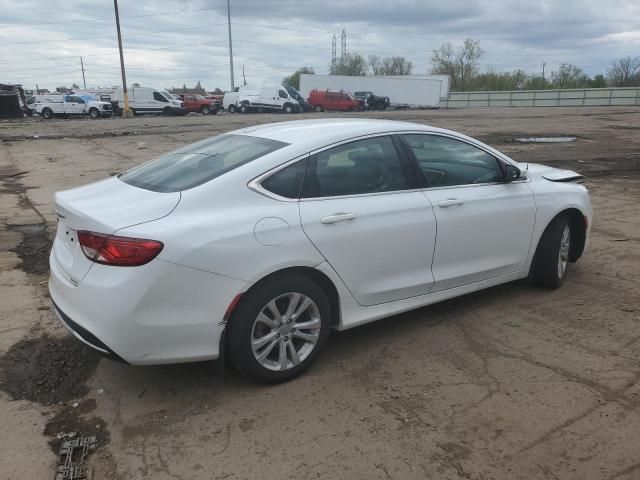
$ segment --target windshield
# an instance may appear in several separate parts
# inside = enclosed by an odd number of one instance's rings
[[[164,155],[122,174],[117,178],[130,185],[157,192],[175,192],[189,189],[202,184],[251,161],[284,147],[286,143],[268,139],[243,135],[225,134],[213,137]]]
[[[286,89],[290,96],[299,101],[304,100],[299,92],[295,87],[288,85],[283,85],[285,89]]]
[[[176,98],[174,95],[165,90],[161,90],[160,93],[168,100],[175,100]]]

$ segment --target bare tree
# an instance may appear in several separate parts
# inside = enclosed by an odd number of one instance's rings
[[[443,45],[438,49],[433,51],[432,60],[432,73],[437,74],[445,74],[451,77],[453,87],[460,90],[464,90],[465,86],[465,81],[471,80],[479,71],[479,59],[483,56],[484,52],[480,45],[480,41],[467,38],[457,51],[451,43],[447,43]]]
[[[607,76],[611,84],[616,87],[627,87],[640,86],[640,57],[635,57],[627,56],[613,62],[612,68],[608,71]]]
[[[369,67],[373,75],[383,75],[382,70],[382,60],[376,55],[370,55],[368,59],[369,63]]]
[[[589,78],[580,67],[572,64],[564,63],[559,66],[557,71],[552,72],[551,76],[552,86],[558,88],[582,88],[588,86]]]
[[[333,75],[360,76],[368,75],[368,67],[367,60],[360,54],[356,52],[351,53],[348,53],[335,64],[330,67],[330,73]]]

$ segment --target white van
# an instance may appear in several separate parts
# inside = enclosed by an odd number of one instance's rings
[[[245,86],[240,88],[237,95],[236,107],[239,112],[244,113],[250,112],[277,111],[288,113],[301,112],[300,104],[289,94],[285,88],[280,85],[268,85],[260,87],[253,87]]]
[[[223,109],[231,113],[235,113],[237,110],[238,91],[230,91],[224,93],[222,105]]]
[[[133,87],[128,89],[129,106],[135,115],[144,114],[183,115],[187,113],[180,100],[176,100],[169,92],[148,87]],[[111,94],[111,103],[117,103],[119,113],[124,107],[124,97],[122,88],[115,88]]]

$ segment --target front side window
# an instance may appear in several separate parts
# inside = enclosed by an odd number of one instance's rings
[[[273,193],[279,196],[291,199],[297,199],[299,196],[307,165],[307,159],[298,161],[293,164],[286,167],[272,175],[262,182],[261,186],[268,191]]]
[[[463,185],[498,182],[503,178],[503,173],[499,162],[494,156],[472,145],[452,138],[434,135],[409,134],[404,137],[416,158],[429,186],[434,187]]]
[[[401,160],[391,138],[386,136],[355,141],[326,150],[312,156],[302,191],[302,197],[309,198],[374,193],[409,189],[409,183]]]
[[[153,95],[154,100],[162,102],[168,103],[168,100],[160,93],[155,91],[154,90]]]
[[[118,178],[128,184],[141,188],[158,192],[174,192],[186,190],[202,184],[251,161],[285,147],[286,143],[268,139],[243,135],[225,134],[210,138],[162,156],[122,174]]]
[[[288,97],[287,93],[283,90],[279,90],[279,97],[284,99],[288,98]]]

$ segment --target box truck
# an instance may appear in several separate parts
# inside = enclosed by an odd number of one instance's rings
[[[377,96],[389,97],[389,103],[391,108],[409,107],[414,108],[439,108],[442,92],[443,79],[439,78],[411,76],[350,76],[301,74],[300,79],[300,93],[306,98],[314,90],[321,90],[353,92],[360,91],[371,92]]]

